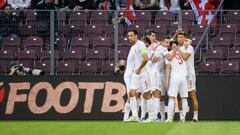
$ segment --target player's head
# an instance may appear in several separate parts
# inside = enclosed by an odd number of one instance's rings
[[[142,39],[142,40],[144,43],[146,47],[147,47],[151,45],[151,41],[148,37],[144,36]]]
[[[170,41],[170,48],[172,49],[173,44],[174,45],[178,46],[178,41],[172,40],[174,41]]]
[[[168,48],[170,47],[170,37],[168,36],[163,36],[162,39],[162,46]]]
[[[156,41],[156,32],[152,30],[147,30],[145,36],[149,38],[150,39],[152,43]]]
[[[138,40],[138,32],[135,30],[129,30],[127,35],[128,37],[128,39],[131,44],[135,44]]]
[[[178,40],[178,43],[181,45],[183,45],[186,39],[186,33],[184,31],[180,31],[177,36]]]

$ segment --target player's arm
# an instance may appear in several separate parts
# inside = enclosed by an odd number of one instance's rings
[[[140,65],[136,70],[135,73],[138,74],[139,74],[142,68],[146,65],[148,61],[148,57],[147,50],[146,48],[141,48],[140,52],[143,58],[143,59]]]
[[[174,51],[171,55],[171,53],[167,53],[163,56],[166,58],[168,58],[166,59],[170,61],[175,57],[176,53],[176,51],[174,54]]]
[[[159,61],[160,61],[160,57],[161,51],[160,50],[156,50],[155,53],[155,54],[151,60],[151,63],[155,63]]]
[[[187,46],[192,44],[192,40],[190,39],[186,39],[184,43],[184,46]]]
[[[186,60],[191,56],[191,53],[187,52],[183,52],[178,46],[177,50],[183,59]]]
[[[160,59],[160,57],[154,56],[151,61],[153,63],[155,63],[159,61]]]
[[[176,55],[177,49],[176,45],[174,45],[172,46],[173,52],[172,53],[166,52],[168,53],[164,53],[164,57],[167,58],[168,61],[171,61]]]

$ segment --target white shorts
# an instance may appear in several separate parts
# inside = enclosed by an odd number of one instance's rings
[[[124,75],[124,80],[126,87],[127,93],[128,95],[130,91],[131,81],[133,73],[134,72],[125,72]]]
[[[160,90],[161,86],[160,85],[160,73],[157,71],[151,70],[149,74],[150,74],[150,79],[152,88],[151,86],[151,90],[153,91],[158,90]]]
[[[181,76],[174,76],[170,78],[170,85],[168,91],[168,96],[177,97],[179,93],[180,97],[188,97],[188,88],[187,77]]]
[[[189,74],[187,78],[188,80],[188,87],[189,89],[188,90],[189,92],[195,90],[196,92],[196,76],[193,74]]]
[[[164,96],[166,95],[167,91],[168,90],[164,87],[164,83],[166,78],[166,74],[164,74],[160,73],[160,87],[161,95]]]
[[[135,74],[135,73],[132,75],[131,84],[130,88],[133,89],[137,90],[138,92],[143,93],[150,91],[151,89],[150,76],[148,72],[144,73],[140,75]]]

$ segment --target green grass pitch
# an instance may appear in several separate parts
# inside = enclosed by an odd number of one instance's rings
[[[0,121],[0,135],[240,135],[240,121],[201,121],[197,123],[188,122],[184,123],[179,123],[175,122],[171,123],[123,123],[120,121]]]

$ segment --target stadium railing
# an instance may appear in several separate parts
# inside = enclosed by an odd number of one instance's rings
[[[44,70],[46,74],[55,75],[111,75],[115,74],[115,66],[119,60],[126,60],[130,46],[126,34],[129,29],[136,29],[139,34],[139,38],[143,36],[147,30],[153,30],[157,32],[157,38],[160,40],[162,36],[168,35],[172,37],[176,30],[180,28],[188,33],[188,38],[192,40],[192,46],[195,47],[200,39],[215,11],[198,11],[202,14],[197,19],[194,11],[190,10],[183,10],[175,12],[167,11],[143,11],[135,10],[136,20],[126,17],[126,11],[67,11],[27,10],[25,11],[0,11],[1,20],[0,27],[0,73],[6,76],[8,69],[8,63],[13,60],[18,61],[26,67],[40,69]],[[240,11],[232,11],[221,10],[214,19],[209,30],[204,38],[195,54],[196,73],[199,75],[205,74],[220,75],[230,74],[239,75],[240,51],[239,37],[240,29]]]

